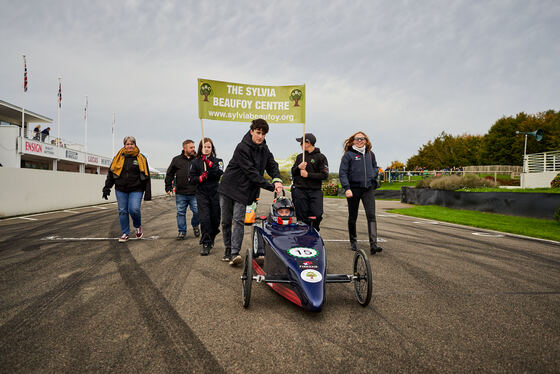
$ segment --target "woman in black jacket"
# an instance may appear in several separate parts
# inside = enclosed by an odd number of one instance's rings
[[[345,153],[342,158],[339,171],[339,177],[341,185],[345,192],[347,199],[349,217],[348,222],[349,238],[352,250],[357,250],[357,242],[356,223],[360,200],[362,201],[366,213],[371,254],[382,251],[382,248],[377,245],[377,229],[375,211],[375,199],[374,190],[378,188],[380,184],[377,179],[378,175],[378,169],[375,156],[371,150],[372,146],[368,137],[362,132],[357,132],[347,139],[344,144]]]
[[[136,139],[130,135],[124,138],[124,146],[114,157],[108,173],[104,188],[102,197],[107,199],[110,194],[111,187],[115,184],[115,191],[118,204],[119,220],[123,235],[119,238],[119,242],[125,242],[129,239],[130,229],[129,215],[132,219],[133,225],[136,229],[136,238],[140,239],[143,235],[140,210],[142,197],[143,195],[145,201],[151,200],[151,184],[148,163],[146,157],[141,154],[136,144]]]
[[[216,235],[220,232],[219,228],[221,211],[219,201],[218,189],[220,177],[223,173],[223,160],[216,157],[216,151],[213,143],[210,138],[204,138],[204,143],[200,141],[196,158],[192,161],[189,173],[189,183],[197,185],[196,192],[196,196],[198,211],[202,235],[199,243],[203,246],[200,254],[204,256],[208,255],[213,246]]]

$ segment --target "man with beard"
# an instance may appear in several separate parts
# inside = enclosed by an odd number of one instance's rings
[[[196,197],[196,185],[189,184],[188,179],[189,171],[191,167],[191,163],[195,158],[196,152],[193,140],[188,139],[183,142],[183,150],[181,154],[173,158],[166,172],[165,185],[165,191],[170,196],[172,192],[172,184],[175,177],[176,179],[176,188],[175,193],[177,212],[177,219],[178,233],[177,240],[183,240],[186,235],[186,210],[189,205],[193,215],[191,221],[195,238],[200,236],[198,211]]]

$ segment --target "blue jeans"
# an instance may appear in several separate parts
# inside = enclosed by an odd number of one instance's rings
[[[135,192],[122,192],[115,189],[118,206],[119,220],[121,228],[123,234],[130,234],[130,227],[129,214],[132,219],[134,228],[137,228],[141,226],[141,210],[140,210],[142,198],[144,193],[143,191]]]
[[[192,211],[193,215],[191,221],[191,225],[196,228],[199,224],[199,220],[197,203],[195,194],[191,195],[176,194],[177,220],[178,231],[186,234],[186,214],[187,206],[190,206],[190,210]]]

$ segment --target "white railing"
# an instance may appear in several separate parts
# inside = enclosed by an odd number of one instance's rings
[[[549,152],[530,154],[526,155],[525,164],[525,169],[529,173],[554,172],[559,171],[560,173],[560,151],[552,151],[554,152]]]
[[[60,140],[54,135],[49,134],[49,135],[44,134],[40,133],[36,133],[32,130],[28,130],[24,135],[25,138],[41,142],[46,144],[50,144],[55,146],[58,145],[63,148],[73,149],[79,151],[84,151],[84,145],[74,143],[69,141],[62,138]]]

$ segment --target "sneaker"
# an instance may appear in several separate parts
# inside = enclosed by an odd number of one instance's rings
[[[139,239],[143,237],[143,233],[142,226],[141,226],[136,229],[136,239]]]
[[[232,257],[229,263],[229,265],[234,266],[236,266],[242,263],[242,257],[238,254],[236,254],[231,256]]]
[[[211,247],[207,244],[206,243],[203,247],[203,248],[200,253],[201,256],[207,256],[210,252]]]
[[[255,258],[256,263],[260,266],[262,267],[264,264],[265,257],[263,256],[259,256]]]
[[[228,262],[228,264],[231,260],[231,255],[227,254],[224,254],[224,255],[222,259],[223,262]]]
[[[353,251],[357,251],[358,249],[357,244],[358,243],[354,242],[349,243],[351,244],[351,250]]]
[[[194,227],[193,226],[193,230],[195,237],[199,237],[200,235],[200,230],[198,226]]]
[[[185,233],[183,232],[179,232],[176,238],[178,240],[184,240],[185,238]]]
[[[128,234],[124,234],[117,240],[120,242],[124,242],[128,241],[129,237],[129,235]]]

